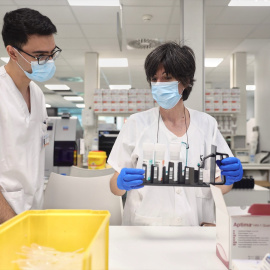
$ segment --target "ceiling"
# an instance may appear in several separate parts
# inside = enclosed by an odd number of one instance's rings
[[[63,51],[60,58],[56,60],[56,74],[47,84],[66,84],[73,90],[68,94],[78,94],[83,95],[84,86],[83,82],[64,82],[58,78],[69,77],[79,77],[84,78],[84,57],[86,52],[98,52],[100,58],[128,58],[129,66],[124,68],[100,68],[100,88],[108,88],[110,84],[131,85],[135,88],[149,88],[146,81],[143,66],[145,58],[151,49],[140,50],[136,49],[131,50],[127,48],[127,43],[131,40],[143,38],[153,38],[162,41],[173,40],[179,42],[180,15],[179,0],[121,0],[122,6],[123,48],[120,52],[117,36],[117,30],[116,15],[120,7],[87,7],[69,6],[67,0],[0,0],[0,17],[3,18],[6,12],[12,10],[23,7],[35,9],[48,16],[57,27],[58,32],[55,37],[56,43]],[[247,52],[247,84],[254,84],[254,53],[270,43],[270,7],[228,7],[229,0],[205,0],[205,57],[211,57],[224,58],[223,62],[216,68],[205,68],[205,81],[209,87],[230,87],[230,55],[235,52]],[[75,103],[64,100],[60,93],[45,89],[44,84],[38,83],[44,92],[46,101],[54,107],[75,107]],[[151,22],[144,22],[141,17],[146,14],[153,15]],[[8,56],[2,42],[0,48],[0,57]],[[4,64],[0,59],[0,65]],[[2,19],[0,24],[2,30]]]

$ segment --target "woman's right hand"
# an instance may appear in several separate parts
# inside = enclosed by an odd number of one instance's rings
[[[143,180],[145,171],[143,169],[129,168],[123,168],[117,178],[117,186],[119,189],[128,191],[132,189],[138,189],[143,187]]]

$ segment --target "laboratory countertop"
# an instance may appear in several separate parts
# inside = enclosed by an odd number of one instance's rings
[[[244,170],[270,170],[270,164],[268,163],[242,163],[242,166]]]
[[[162,270],[166,269],[173,270],[179,269],[190,270],[225,270],[227,269],[216,256],[216,227],[189,227],[155,226],[110,226],[109,231],[109,270]]]

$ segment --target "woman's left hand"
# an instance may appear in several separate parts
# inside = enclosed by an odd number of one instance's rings
[[[234,157],[229,157],[222,160],[217,160],[216,162],[219,167],[221,171],[221,175],[227,176],[226,177],[226,181],[225,185],[232,185],[233,183],[241,180],[243,176],[243,170],[242,165],[239,159]]]

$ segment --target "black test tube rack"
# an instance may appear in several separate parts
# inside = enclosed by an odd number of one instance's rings
[[[175,165],[171,162],[168,163],[168,169],[167,171],[165,165],[162,169],[162,180],[160,180],[158,168],[152,164],[151,167],[150,180],[146,180],[146,176],[143,181],[143,185],[156,186],[174,186],[197,187],[210,187],[210,184],[217,185],[223,185],[226,181],[225,177],[222,178],[222,182],[215,182],[216,162],[216,154],[222,157],[221,158],[229,156],[226,154],[216,152],[217,147],[213,145],[211,147],[211,155],[205,158],[210,158],[210,182],[203,182],[200,178],[200,170],[203,170],[203,167],[199,167],[197,171],[194,167],[184,167],[184,175],[182,172],[183,165],[182,162],[178,162],[177,167],[172,170],[173,171],[177,169],[177,179],[174,179],[173,174],[170,169]]]
[[[150,180],[143,179],[143,185],[156,186],[175,186],[196,187],[209,187],[210,183],[203,182],[199,180],[199,170],[196,170],[192,167],[185,167],[184,171],[184,175],[182,172],[182,162],[179,162],[177,168],[177,179],[174,179],[170,174],[170,170],[167,171],[165,166],[163,167],[162,172],[162,180],[160,181],[158,176],[158,170],[156,166],[155,165],[151,165],[151,173]],[[170,165],[167,167],[170,168]]]

